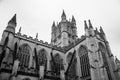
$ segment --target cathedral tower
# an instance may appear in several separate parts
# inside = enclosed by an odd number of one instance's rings
[[[68,21],[65,13],[63,9],[63,12],[61,16],[61,22],[58,23],[60,24],[55,25],[55,23],[53,23],[52,28],[52,39],[51,40],[52,44],[63,47],[66,46],[68,46],[72,43],[77,39],[77,34],[76,21],[74,17],[75,16],[72,16],[72,20],[70,21]]]
[[[8,24],[6,28],[3,32],[0,44],[1,45],[0,48],[1,52],[0,50],[1,53],[0,54],[1,55],[0,58],[0,62],[1,68],[4,68],[6,64],[9,65],[13,64],[13,63],[12,59],[13,61],[12,56],[14,54],[11,53],[14,48],[13,42],[14,43],[15,29],[17,24],[16,21],[16,13],[8,23]],[[7,65],[6,67],[8,67]]]

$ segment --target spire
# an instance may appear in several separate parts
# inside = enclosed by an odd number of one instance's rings
[[[8,23],[8,24],[11,23],[15,25],[16,27],[16,13],[12,18]]]
[[[15,32],[16,24],[17,26],[16,19],[16,14],[15,14],[8,23],[7,28],[6,26],[6,31],[8,31],[14,34]]]
[[[100,33],[99,32],[97,28],[97,26],[95,32],[96,30],[96,34]]]
[[[56,26],[55,25],[55,22],[53,22],[52,27]]]
[[[97,33],[98,31],[97,26],[96,28]]]
[[[100,27],[100,32],[103,34],[105,34],[101,26]]]
[[[61,17],[66,17],[66,13],[65,15],[64,9]]]
[[[19,33],[21,33],[21,26],[19,29]]]
[[[73,15],[72,17],[72,22],[76,22],[76,21]]]
[[[52,32],[56,31],[55,30],[55,22],[53,22],[52,27]]]
[[[61,17],[62,21],[66,21],[66,15],[64,11],[64,9]]]
[[[88,29],[88,27],[85,19],[84,21],[84,25],[85,29]]]
[[[88,20],[89,24],[89,28],[92,28],[93,30],[93,27],[90,20]]]

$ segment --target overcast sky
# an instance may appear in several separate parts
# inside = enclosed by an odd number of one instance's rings
[[[64,9],[68,20],[71,19],[71,18],[73,14],[77,22],[77,27],[78,35],[79,37],[85,33],[84,30],[84,20],[86,20],[90,19],[94,27],[95,29],[95,27],[99,28],[99,26],[102,26],[106,34],[108,40],[110,44],[111,49],[113,54],[117,56],[120,59],[120,18],[120,0],[0,0],[0,36],[1,36],[4,29],[6,28],[7,24],[7,23],[12,17],[16,12],[17,16],[17,23],[16,32],[18,32],[18,30],[20,27],[21,25],[22,29],[22,34],[25,34],[29,36],[35,37],[35,36],[38,31],[39,36],[39,40],[43,40],[49,42],[50,42],[51,38],[51,27],[54,20],[56,23],[60,21],[61,19],[62,10]]]

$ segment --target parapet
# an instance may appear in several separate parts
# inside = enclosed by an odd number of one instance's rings
[[[27,36],[26,34],[16,33],[15,36],[16,37],[26,40],[39,45],[43,45],[49,47],[51,47],[52,44],[47,43],[49,42],[44,42],[43,40],[39,40],[36,38],[30,37],[32,36]]]
[[[39,40],[36,38],[34,38],[30,36],[28,36],[24,34],[22,35],[21,33],[17,33],[15,36],[22,39],[29,41],[38,45],[42,45],[53,49],[56,50],[60,51],[64,53],[65,53],[70,49],[74,47],[85,39],[87,38],[85,37],[87,36],[83,35],[74,42],[76,43],[72,43],[68,46],[62,47],[58,47],[57,45],[53,45],[50,43],[42,41],[44,40]]]

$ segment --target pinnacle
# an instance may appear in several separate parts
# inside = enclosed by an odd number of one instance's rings
[[[100,27],[100,32],[104,34],[105,34],[101,26]]]
[[[97,26],[96,28],[97,33],[98,31]]]
[[[12,23],[16,25],[16,14],[14,14],[14,15],[10,21],[8,22],[11,23]]]
[[[88,29],[88,27],[85,19],[84,22],[85,29]]]
[[[64,9],[61,17],[66,17],[66,13],[65,15]]]
[[[90,20],[88,20],[89,24],[89,28],[93,28],[93,27]]]
[[[21,33],[21,26],[19,29],[19,33]]]
[[[95,30],[98,35],[99,32],[97,28],[96,26],[96,30]]]
[[[36,40],[38,37],[38,33],[36,33]]]
[[[54,21],[52,26],[55,26],[55,21]]]
[[[76,21],[73,15],[72,17],[72,22],[76,22]]]

